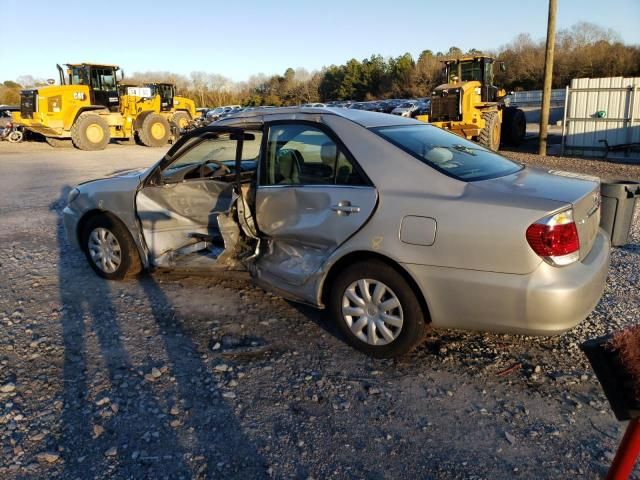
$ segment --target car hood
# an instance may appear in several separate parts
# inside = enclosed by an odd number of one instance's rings
[[[140,181],[143,176],[149,169],[149,167],[144,167],[146,168],[129,169],[117,171],[114,172],[110,175],[98,179],[94,179],[77,184],[80,185],[84,185],[95,182],[114,179],[125,178],[130,179],[128,178],[137,177]]]

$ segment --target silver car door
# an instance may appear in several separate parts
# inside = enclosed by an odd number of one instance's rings
[[[256,264],[258,276],[261,271],[292,285],[301,285],[313,274],[334,251],[365,224],[373,212],[377,202],[377,192],[336,137],[329,132],[303,122],[290,122],[270,126],[266,151],[262,158],[260,183],[256,192],[255,212],[258,229],[263,236],[261,253]]]
[[[200,137],[196,137],[172,158],[160,166],[154,180],[145,183],[136,195],[136,211],[153,264],[157,266],[172,266],[176,255],[195,253],[206,248],[211,257],[215,257],[216,249],[215,245],[226,246],[225,231],[232,227],[238,228],[226,217],[237,197],[234,187],[236,178],[232,171],[241,161],[242,143],[233,135],[238,135],[237,129],[218,129]]]
[[[233,184],[211,180],[194,180],[155,186],[147,186],[139,191],[136,199],[138,216],[140,220],[145,241],[153,259],[157,260],[170,251],[175,251],[190,245],[195,245],[203,237],[220,237],[217,216],[228,212],[232,203]]]

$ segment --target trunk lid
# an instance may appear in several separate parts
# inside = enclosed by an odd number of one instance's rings
[[[581,174],[552,170],[548,171],[528,167],[513,174],[493,179],[475,182],[474,185],[483,189],[487,189],[495,193],[534,199],[545,199],[557,201],[572,205],[575,222],[580,242],[580,260],[587,256],[591,250],[597,234],[600,221],[600,183],[599,178]]]

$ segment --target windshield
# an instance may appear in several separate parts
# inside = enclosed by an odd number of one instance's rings
[[[482,82],[482,63],[474,61],[472,62],[461,62],[461,81],[478,81]]]
[[[454,178],[468,182],[504,176],[522,170],[522,166],[503,157],[474,143],[435,127],[426,125],[408,125],[372,128],[376,133],[424,163]]]

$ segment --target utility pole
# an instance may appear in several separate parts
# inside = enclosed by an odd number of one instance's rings
[[[556,22],[557,0],[549,0],[548,22],[545,55],[545,62],[541,112],[539,130],[539,155],[546,155],[547,145],[547,135],[550,106],[554,53]]]

